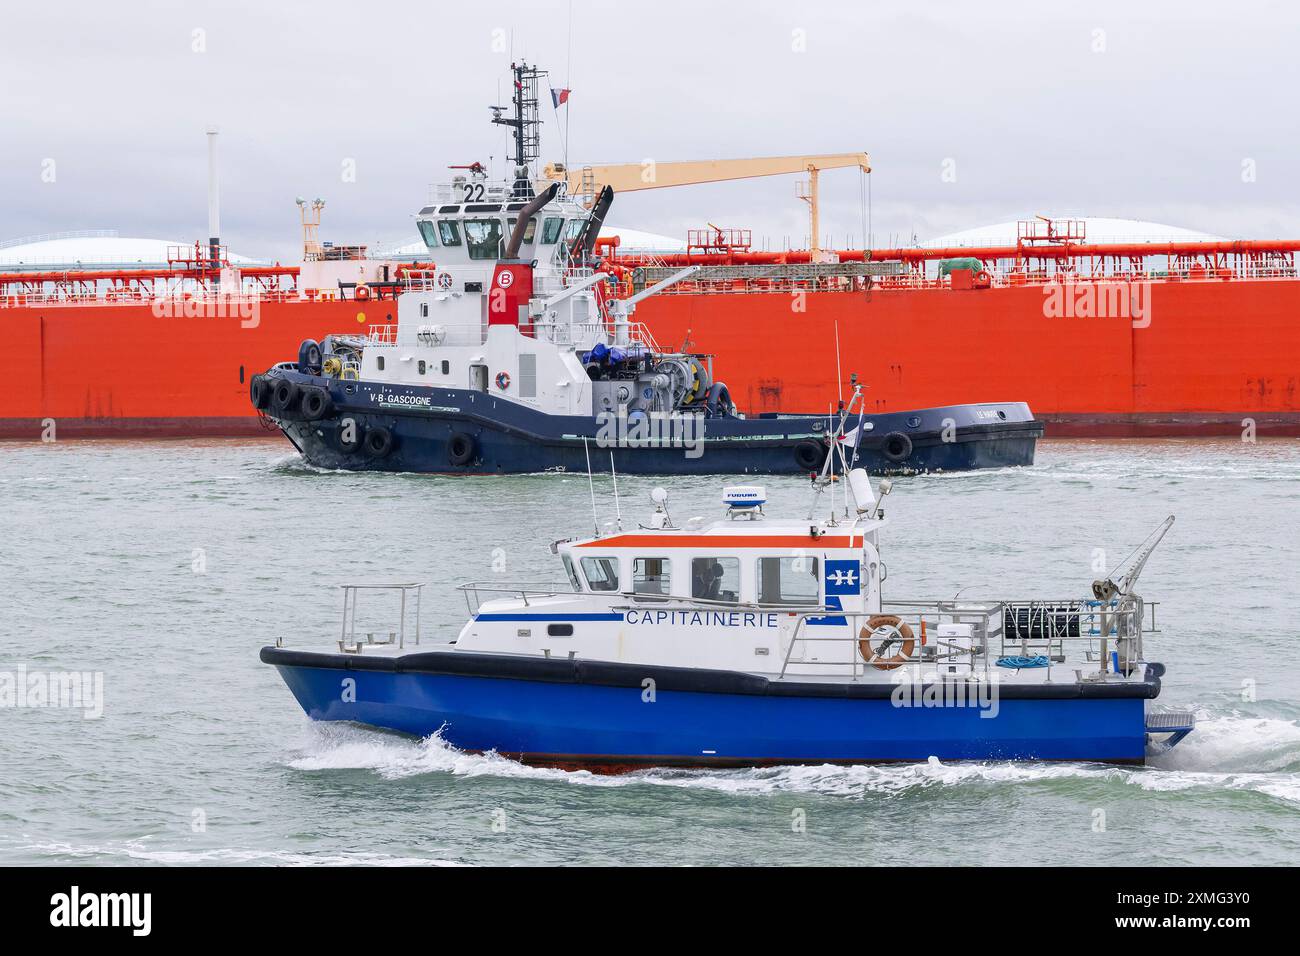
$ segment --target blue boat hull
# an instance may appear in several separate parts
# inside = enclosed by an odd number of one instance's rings
[[[499,397],[470,390],[381,385],[362,381],[346,382],[277,367],[269,376],[329,391],[329,414],[310,422],[292,413],[266,412],[309,463],[325,468],[458,474],[490,474],[566,471],[609,470],[611,451],[618,471],[631,474],[805,474],[821,466],[800,457],[812,442],[825,456],[827,416],[771,416],[705,419],[703,442],[695,454],[681,445],[609,445],[600,439],[600,422],[594,417],[552,415]],[[876,474],[955,471],[1032,465],[1043,427],[1023,403],[950,406],[865,416],[857,464]],[[391,447],[378,456],[365,447],[348,448],[342,437],[349,421],[358,437],[380,428],[391,436]],[[453,442],[458,439],[472,450],[467,460],[458,460]]]
[[[1159,692],[1158,676],[1104,696],[1060,694],[1018,697],[1005,690],[993,710],[974,706],[897,706],[887,686],[872,696],[848,696],[822,686],[801,697],[798,684],[784,686],[747,675],[710,672],[733,692],[677,689],[669,669],[608,665],[627,670],[626,679],[600,684],[589,676],[565,679],[578,666],[568,661],[546,661],[551,673],[529,678],[444,672],[474,666],[406,666],[386,661],[384,670],[353,656],[302,653],[264,647],[261,659],[276,666],[306,713],[313,719],[349,721],[420,736],[437,733],[454,747],[473,752],[494,751],[532,764],[612,770],[651,766],[735,766],[940,760],[1067,760],[1142,763],[1145,752],[1145,701]],[[658,674],[652,702],[636,673]]]

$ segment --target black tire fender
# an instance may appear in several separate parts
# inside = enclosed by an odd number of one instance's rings
[[[296,383],[284,379],[280,379],[273,385],[270,405],[273,411],[280,417],[294,417],[300,397],[300,389]]]
[[[337,435],[337,443],[340,450],[347,454],[352,454],[361,449],[364,438],[362,426],[354,419],[350,417],[340,420]],[[348,437],[349,425],[351,433],[350,441]]]
[[[913,449],[913,442],[909,436],[902,432],[895,431],[887,433],[883,438],[881,445],[882,452],[886,458],[893,462],[901,462],[911,456]]]
[[[477,454],[477,444],[473,436],[463,432],[453,432],[448,443],[448,461],[455,466],[464,466],[473,461]]]
[[[327,390],[318,386],[301,386],[299,405],[303,419],[307,421],[317,421],[329,415],[333,408],[332,401]]]
[[[264,375],[256,375],[251,378],[249,390],[251,403],[259,411],[265,411],[270,404],[273,390],[270,384]]]
[[[808,471],[819,470],[825,461],[825,447],[819,443],[809,440],[802,440],[795,445],[793,450],[796,466]]]
[[[382,426],[376,426],[366,431],[363,444],[365,453],[372,458],[383,458],[390,454],[394,446],[395,442],[393,435],[388,429]]]

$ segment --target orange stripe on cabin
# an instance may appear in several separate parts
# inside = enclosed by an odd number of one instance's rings
[[[767,549],[778,548],[809,548],[828,549],[861,547],[862,536],[824,536],[814,537],[807,535],[692,535],[682,536],[658,534],[648,535],[631,534],[585,542],[575,546],[582,548],[703,548],[714,550],[721,548]]]

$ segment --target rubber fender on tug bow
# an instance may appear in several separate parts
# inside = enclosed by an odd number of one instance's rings
[[[254,375],[250,382],[250,399],[255,408],[260,411],[265,411],[271,403],[273,388],[264,375]]]
[[[373,458],[384,458],[392,451],[395,444],[393,434],[386,428],[382,426],[376,426],[367,430],[364,439],[364,449],[367,455]]]
[[[287,418],[293,416],[297,408],[300,395],[299,387],[294,383],[285,379],[280,379],[275,384],[272,392],[271,407],[277,416]]]
[[[455,432],[450,437],[448,445],[448,458],[451,465],[458,466],[463,466],[468,464],[476,458],[477,450],[475,439],[469,434],[462,432]]]
[[[826,447],[816,441],[804,440],[796,444],[793,449],[796,465],[805,470],[811,471],[820,469],[824,463],[826,452]]]
[[[361,448],[364,438],[361,428],[353,418],[347,418],[339,422],[337,441],[339,449],[347,454],[355,453]]]
[[[325,417],[332,411],[333,405],[332,401],[327,390],[318,386],[301,386],[300,401],[300,408],[303,419],[307,421],[317,421]]]
[[[913,442],[909,436],[902,432],[894,431],[886,434],[882,441],[882,450],[885,457],[894,462],[900,462],[911,456],[913,449]]]

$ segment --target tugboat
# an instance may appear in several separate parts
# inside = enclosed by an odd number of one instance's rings
[[[344,587],[344,628],[333,652],[263,646],[260,660],[275,666],[307,714],[314,720],[347,721],[442,740],[465,751],[494,752],[532,764],[615,772],[650,766],[735,766],[940,760],[1082,760],[1142,764],[1148,752],[1172,746],[1194,729],[1191,714],[1149,711],[1166,668],[1148,658],[1143,639],[1154,630],[1154,607],[1135,591],[1139,574],[1174,518],[1167,519],[1117,572],[1094,583],[1087,599],[890,601],[885,598],[882,536],[888,477],[875,486],[842,442],[836,442],[814,484],[814,508],[806,520],[769,519],[762,486],[727,487],[720,521],[676,523],[663,488],[653,490],[654,513],[640,528],[553,543],[567,581],[556,587],[464,584],[470,618],[450,643],[421,643],[418,584],[393,585],[401,597],[401,624],[384,634],[355,632],[357,584]]]
[[[396,323],[369,324],[366,304],[373,293],[364,284],[349,285],[365,329],[302,342],[298,357],[250,380],[252,405],[280,428],[309,463],[327,468],[473,474],[597,469],[656,474],[813,473],[827,461],[832,412],[744,417],[726,384],[715,379],[710,355],[661,349],[634,313],[638,302],[696,273],[695,265],[637,292],[631,275],[594,255],[598,233],[614,199],[611,188],[585,198],[569,195],[566,179],[535,178],[530,164],[537,156],[537,120],[516,96],[516,118],[495,120],[516,128],[514,179],[494,184],[478,162],[435,190],[435,202],[421,209],[415,221],[436,265],[407,273],[399,288]],[[864,409],[850,440],[863,467],[877,473],[939,471],[1030,465],[1043,428],[1023,402],[999,402],[866,415]]]

